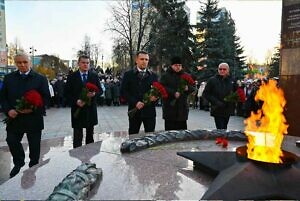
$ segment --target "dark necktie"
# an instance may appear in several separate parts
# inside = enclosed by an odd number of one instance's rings
[[[23,78],[24,80],[27,76],[25,73],[21,73],[22,80]]]
[[[144,78],[146,74],[146,72],[144,71],[140,71],[139,73],[139,77],[142,78]]]
[[[86,83],[87,81],[87,74],[85,73],[82,74],[82,79],[83,83]]]

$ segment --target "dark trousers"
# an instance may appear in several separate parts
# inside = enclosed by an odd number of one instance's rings
[[[73,131],[73,148],[74,148],[82,146],[83,132],[83,128],[74,128]],[[94,132],[94,128],[93,126],[91,127],[86,128],[86,144],[93,143],[94,141],[93,136]]]
[[[186,130],[187,128],[187,121],[177,121],[165,120],[165,128],[166,132],[168,130]]]
[[[147,118],[142,118],[137,115],[129,119],[129,134],[135,134],[139,133],[141,124],[143,123],[145,132],[154,132],[155,129],[156,119],[155,117]]]
[[[227,127],[229,120],[230,116],[225,117],[219,116],[214,116],[215,124],[217,129],[227,129]]]
[[[14,132],[8,131],[6,140],[13,158],[13,162],[15,166],[17,166],[22,167],[25,163],[25,155],[23,147],[21,143],[21,141],[24,135],[24,132]],[[34,165],[38,164],[40,155],[40,153],[41,131],[36,131],[32,132],[28,132],[27,135],[28,142],[29,148],[29,155],[30,161],[29,165],[30,167]]]

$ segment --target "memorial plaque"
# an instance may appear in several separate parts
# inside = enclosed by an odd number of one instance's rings
[[[280,84],[284,91],[287,102],[285,113],[287,121],[289,125],[288,132],[289,135],[300,136],[300,123],[299,125],[300,114],[299,112],[300,108],[298,102],[300,96],[299,92],[300,82],[300,69],[299,65],[300,61],[300,0],[283,0],[282,3],[282,18],[281,41],[281,47],[280,54],[281,52],[280,70]]]
[[[300,47],[300,0],[299,3],[286,6],[283,6],[282,13],[282,39],[281,37],[282,48],[296,48]]]

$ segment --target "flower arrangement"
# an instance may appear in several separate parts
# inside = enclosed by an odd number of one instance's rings
[[[99,92],[99,88],[94,84],[90,82],[87,82],[85,86],[86,87],[83,87],[80,94],[79,99],[86,103],[86,105],[90,106],[91,104],[91,99],[88,95],[89,92],[95,92],[95,93]],[[74,113],[74,117],[77,118],[78,118],[81,108],[79,106]]]
[[[153,82],[151,86],[151,89],[143,95],[143,99],[142,101],[145,105],[149,105],[151,102],[150,98],[153,96],[158,97],[162,97],[160,98],[166,99],[168,98],[168,94],[166,90],[163,85],[158,82]],[[128,111],[128,115],[129,117],[133,117],[136,113],[139,110],[136,108],[134,108]]]
[[[181,74],[180,79],[179,86],[177,90],[181,95],[185,90],[185,87],[189,85],[189,86],[193,86],[195,85],[195,81],[189,74],[183,73],[185,74]],[[175,100],[171,101],[171,105],[174,106],[176,103],[177,99],[173,99]]]
[[[21,99],[16,100],[16,104],[15,108],[18,113],[22,113],[23,110],[29,109],[34,110],[43,106],[43,100],[40,94],[35,90],[30,90],[26,92],[25,93],[21,98]],[[8,117],[3,120],[3,122],[6,124],[10,123],[13,119],[14,118]]]

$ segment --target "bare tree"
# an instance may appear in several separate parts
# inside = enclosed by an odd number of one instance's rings
[[[265,63],[268,67],[270,64],[272,59],[273,53],[274,50],[270,49],[268,49],[265,54]]]
[[[90,37],[86,34],[84,37],[84,41],[83,42],[82,47],[81,49],[77,51],[77,56],[80,57],[78,56],[83,55],[90,56],[91,46],[91,41]]]
[[[112,17],[111,21],[107,23],[109,30],[117,34],[119,38],[124,39],[128,48],[128,52],[124,52],[129,54],[131,68],[134,64],[134,57],[133,59],[134,52],[138,51],[144,48],[148,44],[149,40],[149,32],[146,28],[151,24],[152,18],[152,14],[151,16],[152,11],[148,0],[134,0],[136,1],[128,0],[118,1],[115,5],[111,6]]]
[[[18,38],[15,38],[14,43],[10,43],[8,46],[8,65],[13,65],[14,63],[13,59],[16,54],[21,52],[25,52]]]
[[[124,71],[126,66],[128,66],[128,55],[126,54],[124,54],[124,52],[128,52],[128,46],[126,45],[126,41],[123,40],[125,39],[121,39],[119,38],[114,40],[113,51],[113,61],[117,64],[116,69],[122,72]]]
[[[96,67],[98,66],[98,62],[99,56],[101,52],[101,44],[91,44],[90,53],[91,60],[94,61],[94,66]]]

